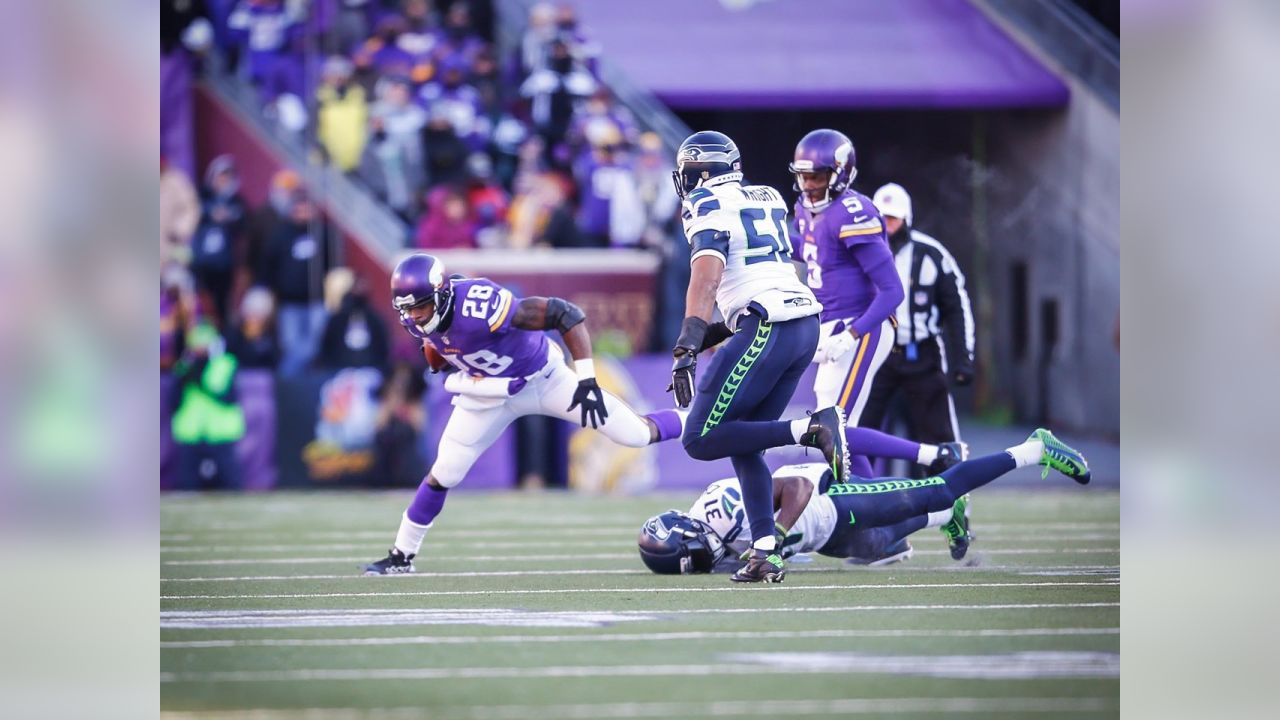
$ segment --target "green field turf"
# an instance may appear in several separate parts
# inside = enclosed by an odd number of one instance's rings
[[[1119,698],[1119,495],[1085,487],[1066,491],[988,491],[975,493],[972,567],[952,562],[936,529],[912,536],[917,555],[905,564],[881,569],[854,568],[828,558],[790,565],[785,584],[736,587],[723,575],[660,578],[643,569],[634,539],[644,519],[669,507],[687,508],[694,493],[626,498],[589,497],[559,493],[452,494],[417,563],[419,576],[361,578],[355,566],[385,555],[409,496],[405,492],[165,497],[161,508],[161,707],[169,717],[423,718],[478,719],[769,717],[1116,717]]]

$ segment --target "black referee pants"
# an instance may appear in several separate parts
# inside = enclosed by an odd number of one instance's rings
[[[937,444],[956,440],[958,431],[953,422],[954,414],[953,403],[949,392],[939,345],[935,338],[917,344],[918,354],[916,361],[907,360],[905,347],[897,344],[876,375],[860,424],[865,427],[882,428],[887,411],[898,392],[902,395],[911,432],[911,439],[922,443]]]

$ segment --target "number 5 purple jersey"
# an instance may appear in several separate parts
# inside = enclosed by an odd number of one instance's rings
[[[450,280],[454,296],[453,318],[446,332],[431,332],[426,339],[451,364],[470,375],[511,378],[531,376],[542,369],[548,361],[548,340],[543,332],[518,329],[513,324],[518,299],[508,290],[485,278]]]
[[[851,189],[846,189],[821,211],[815,213],[798,200],[795,206],[796,224],[802,243],[802,257],[809,270],[808,284],[823,307],[823,320],[855,318],[854,326],[860,334],[865,334],[892,314],[902,299],[901,283],[894,266],[881,216],[869,198]],[[877,303],[880,288],[896,285],[896,297],[888,297]]]

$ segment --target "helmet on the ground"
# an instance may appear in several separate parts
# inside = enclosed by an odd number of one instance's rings
[[[817,129],[805,135],[797,145],[789,169],[796,179],[795,190],[801,193],[801,199],[805,206],[814,209],[819,209],[829,203],[832,197],[844,191],[857,175],[855,150],[851,140],[843,133],[830,129]],[[825,171],[830,174],[824,201],[812,203],[803,192],[799,174],[804,173],[820,173]]]
[[[640,532],[638,539],[639,553],[646,566],[655,573],[671,574],[710,573],[726,552],[724,544],[714,531],[704,523],[676,510],[669,510],[646,521]]]
[[[729,174],[737,174],[736,179],[741,179],[741,160],[739,151],[734,141],[725,134],[713,131],[700,131],[691,135],[681,144],[676,157],[676,169],[672,174],[677,194],[683,199],[687,194],[707,180]]]
[[[413,253],[398,264],[391,276],[392,305],[399,313],[401,322],[414,336],[423,337],[447,326],[452,313],[453,299],[452,287],[442,262],[433,256],[423,253]],[[415,323],[408,313],[409,309],[431,303],[433,307],[429,320],[424,324]]]

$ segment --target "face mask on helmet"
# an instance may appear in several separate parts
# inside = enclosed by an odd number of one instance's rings
[[[712,572],[715,566],[726,554],[725,546],[717,534],[704,523],[676,510],[670,510],[648,520],[641,529],[638,540],[639,552],[644,563],[653,572],[661,574],[688,574]]]
[[[444,330],[448,326],[452,307],[452,284],[445,279],[443,265],[436,259],[424,254],[416,254],[401,262],[393,273],[391,286],[393,307],[398,311],[401,323],[412,335],[422,338],[431,333]]]

